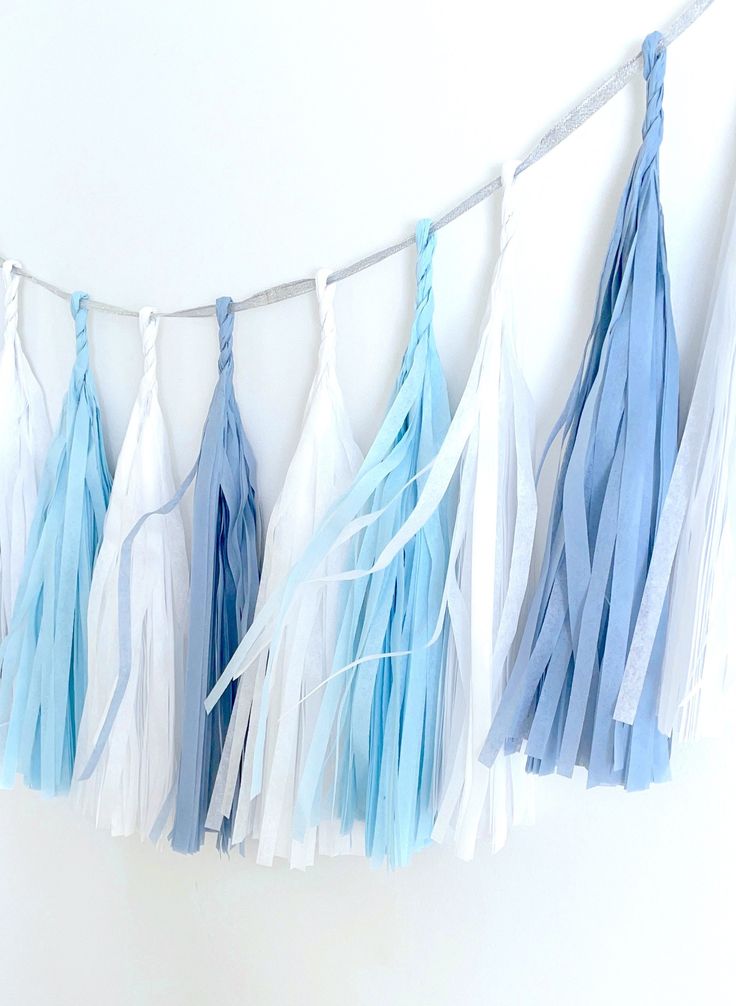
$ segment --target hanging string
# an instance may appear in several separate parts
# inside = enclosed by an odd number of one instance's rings
[[[531,167],[578,129],[617,94],[638,74],[642,66],[642,57],[640,52],[620,66],[548,130],[519,165],[517,175]],[[315,288],[314,278],[306,278],[273,286],[232,304],[232,310],[236,312],[266,306],[314,292]],[[327,283],[331,284],[351,277],[414,245],[414,234],[334,272],[328,276]],[[499,175],[431,223],[431,232],[439,230],[466,213],[502,187]],[[715,0],[694,0],[671,24],[661,36],[657,51],[662,51],[692,25]],[[161,317],[178,318],[197,318],[214,316],[217,310],[214,303],[203,306],[161,313]],[[102,312],[129,317],[137,317],[139,311],[91,299],[86,307]],[[69,292],[25,270],[19,270],[20,275],[54,295],[69,300]],[[0,264],[6,260],[0,255]]]

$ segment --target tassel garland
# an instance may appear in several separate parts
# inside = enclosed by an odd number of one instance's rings
[[[692,401],[678,450],[679,363],[672,314],[659,177],[666,47],[657,32],[642,43],[646,109],[639,149],[620,203],[599,286],[593,325],[569,397],[542,453],[540,469],[560,439],[561,451],[538,577],[530,578],[538,513],[534,406],[524,377],[514,296],[518,262],[518,174],[568,134],[634,72],[640,61],[630,61],[518,162],[435,224],[423,219],[416,227],[416,293],[413,325],[390,403],[365,458],[355,443],[336,370],[335,283],[412,243],[397,244],[332,275],[321,269],[314,279],[320,343],[297,444],[262,543],[254,462],[234,390],[234,312],[312,290],[312,280],[284,284],[235,305],[229,298],[175,315],[218,319],[219,370],[195,465],[177,489],[158,388],[156,344],[160,319],[150,307],[139,311],[143,374],[111,484],[88,347],[87,308],[132,313],[72,294],[77,356],[54,437],[41,391],[18,335],[20,264],[2,259],[6,318],[0,357],[0,787],[17,779],[49,796],[69,792],[77,808],[114,836],[135,834],[191,855],[211,839],[221,852],[254,850],[256,862],[306,869],[318,856],[363,853],[375,864],[402,867],[431,842],[449,844],[462,859],[504,846],[513,823],[531,818],[534,776],[587,770],[587,784],[641,790],[668,778],[671,742],[719,733],[732,719],[734,630],[730,611],[736,577],[736,192],[725,233]],[[501,185],[500,245],[476,352],[453,417],[434,336],[433,260],[437,230]],[[191,568],[179,503],[194,482]]]

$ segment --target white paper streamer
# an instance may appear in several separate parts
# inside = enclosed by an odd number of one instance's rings
[[[736,590],[736,200],[734,194],[726,228],[696,384],[666,500],[663,507],[649,571],[616,708],[616,720],[633,723],[657,630],[671,584],[665,649],[658,709],[658,729],[681,740],[718,734],[733,713],[732,703],[723,700],[733,688],[733,663],[736,652],[736,620],[733,609]]]
[[[466,388],[462,404],[475,417],[460,463],[460,487],[446,591],[452,638],[445,681],[444,771],[441,781],[441,798],[433,837],[440,842],[452,835],[458,857],[472,858],[478,839],[489,841],[493,852],[504,846],[510,824],[531,819],[533,781],[524,771],[524,759],[518,754],[497,760],[491,769],[480,763],[479,755],[506,682],[509,659],[526,591],[535,532],[537,505],[532,456],[534,435],[533,405],[517,359],[511,278],[513,273],[514,164],[506,164],[502,172],[503,188],[501,247],[471,383]]]
[[[43,393],[23,351],[18,330],[19,263],[7,259],[2,266],[5,288],[5,317],[4,342],[0,356],[0,641],[5,637],[23,566],[29,529],[34,515],[40,473],[50,441],[51,431]]]
[[[89,779],[75,781],[72,795],[82,810],[114,835],[159,836],[169,816],[179,750],[180,711],[189,574],[182,520],[178,509],[166,515],[150,517],[135,539],[131,559],[131,615],[132,667],[126,693],[99,762]],[[140,516],[159,507],[175,493],[168,437],[158,398],[155,346],[159,321],[148,307],[139,312],[143,352],[143,374],[117,466],[105,522],[104,535],[92,579],[88,615],[88,655],[89,679],[77,750],[76,775],[86,766],[115,688],[120,662],[118,627],[118,590],[121,546],[127,535]]]
[[[339,584],[311,582],[301,586],[276,647],[267,651],[240,677],[237,695],[208,817],[208,827],[218,828],[223,816],[235,815],[232,843],[241,843],[247,838],[258,838],[257,861],[270,866],[275,856],[288,858],[292,866],[302,868],[312,863],[317,849],[327,855],[362,850],[362,843],[353,836],[339,834],[339,822],[329,821],[308,833],[303,844],[292,839],[292,813],[301,760],[307,750],[321,693],[304,698],[325,680],[330,670],[337,628]],[[326,286],[327,271],[319,271],[316,281],[321,327],[321,339],[317,370],[308,398],[300,438],[268,526],[257,611],[284,581],[332,504],[350,487],[362,459],[353,438],[336,372],[335,347],[336,337],[333,303],[335,286]],[[334,550],[316,573],[315,581],[343,567],[343,548]]]

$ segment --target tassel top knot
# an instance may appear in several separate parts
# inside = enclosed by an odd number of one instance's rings
[[[220,353],[218,363],[220,373],[227,372],[231,377],[233,368],[232,344],[233,340],[234,316],[231,310],[232,298],[228,297],[219,297],[216,302],[216,312],[219,329],[219,339]]]
[[[416,298],[416,312],[414,337],[418,340],[430,328],[434,309],[434,299],[432,285],[432,262],[437,238],[431,228],[431,219],[422,219],[416,225],[416,247],[417,251],[416,274],[417,281]]]
[[[18,331],[18,295],[20,279],[17,269],[21,267],[21,262],[9,259],[4,261],[2,268],[5,287],[5,340],[15,341]]]
[[[653,32],[645,38],[642,46],[643,66],[644,77],[647,82],[647,100],[646,113],[642,131],[643,140],[651,142],[654,148],[658,148],[662,138],[663,113],[662,109],[664,80],[666,65],[666,48],[660,45],[664,37],[658,32]]]
[[[143,307],[139,313],[139,327],[142,345],[143,363],[143,371],[141,387],[144,392],[153,393],[157,388],[157,362],[156,345],[158,334],[159,319],[152,307]]]
[[[85,303],[89,296],[86,292],[76,291],[71,296],[70,303],[71,311],[75,324],[76,349],[77,359],[76,363],[79,368],[86,369],[89,363],[87,322],[88,310]]]

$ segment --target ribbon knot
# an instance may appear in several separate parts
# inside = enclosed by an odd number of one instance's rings
[[[228,297],[219,297],[216,302],[216,312],[219,329],[218,333],[220,350],[218,365],[220,373],[225,371],[232,372],[233,365],[232,346],[233,339],[234,317],[231,310],[232,298]]]

